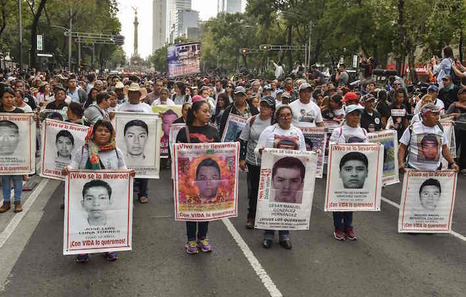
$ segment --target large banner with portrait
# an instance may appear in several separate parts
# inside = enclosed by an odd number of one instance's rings
[[[210,221],[224,218],[237,217],[238,209],[237,197],[238,195],[239,143],[204,143],[196,144],[174,143],[174,162],[175,166],[174,187],[175,220],[180,221]]]
[[[455,200],[457,179],[457,173],[451,170],[439,171],[419,171],[409,169],[404,177],[401,201],[398,224],[398,232],[402,233],[406,232],[413,233],[450,233],[451,227]]]
[[[225,126],[222,137],[222,142],[234,142],[239,141],[239,137],[242,131],[246,125],[247,119],[244,118],[240,116],[236,115],[230,113]]]
[[[89,127],[77,124],[54,120],[46,119],[43,124],[41,147],[41,166],[40,175],[43,177],[61,180],[65,179],[61,172],[63,168],[71,163],[72,158],[78,150],[81,150],[85,142],[85,138],[88,132]]]
[[[327,183],[325,205],[325,211],[380,211],[382,181],[383,165],[383,155],[384,149],[382,144],[363,143],[357,144],[331,144],[329,150],[329,164],[327,178]]]
[[[160,149],[161,121],[157,114],[126,112],[115,112],[114,125],[116,132],[116,145],[122,151],[125,161],[126,166],[131,169],[135,169],[137,178],[159,178],[160,165],[160,157],[159,159]]]
[[[157,105],[152,107],[153,112],[158,114],[161,119],[162,132],[160,140],[160,158],[168,158],[170,153],[169,152],[169,148],[171,148],[169,145],[169,135],[172,122],[178,118],[182,115],[182,106],[180,105],[171,106],[167,105]]]
[[[188,44],[180,44],[172,45],[167,47],[168,72],[168,76],[171,78],[188,75],[200,72],[200,51],[201,43],[190,43]]]
[[[398,145],[397,132],[394,130],[383,130],[378,132],[368,133],[368,138],[369,142],[374,143],[378,143],[382,144],[384,148],[383,161],[383,168],[382,185],[389,185],[394,184],[399,182],[398,155]]]
[[[259,186],[256,215],[255,220],[255,228],[259,229],[278,230],[308,230],[311,213],[315,182],[315,173],[318,161],[316,153],[311,151],[304,152],[291,150],[265,148],[262,154],[261,172]]]
[[[35,122],[33,119],[33,113],[27,113],[22,114],[4,113],[0,115],[0,174],[5,175],[18,175],[31,174],[35,173],[36,132]]]
[[[327,138],[328,128],[324,127],[306,127],[301,129],[304,136],[307,151],[312,151],[316,152],[317,156],[317,165],[315,174],[317,178],[322,178],[324,169],[325,151],[327,142]]]
[[[65,180],[65,199],[63,255],[90,253],[132,250],[132,245],[133,180],[130,174],[130,170],[71,170]]]

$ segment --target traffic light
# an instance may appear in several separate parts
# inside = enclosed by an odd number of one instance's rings
[[[249,53],[249,49],[247,48],[242,48],[241,47],[240,52],[242,55],[247,55]]]

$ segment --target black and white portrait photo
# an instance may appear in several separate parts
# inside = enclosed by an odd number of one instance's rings
[[[298,158],[292,157],[284,157],[275,162],[272,171],[272,188],[274,191],[274,195],[271,201],[277,202],[294,203],[302,204],[302,198],[305,174],[305,166]]]

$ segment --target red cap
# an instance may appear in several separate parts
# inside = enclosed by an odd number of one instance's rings
[[[196,95],[192,97],[192,101],[193,103],[197,101],[204,100],[205,102],[205,100],[202,96],[198,95]]]
[[[346,102],[345,103],[352,100],[359,100],[359,98],[357,94],[353,92],[347,92],[344,97],[342,101],[342,102]]]

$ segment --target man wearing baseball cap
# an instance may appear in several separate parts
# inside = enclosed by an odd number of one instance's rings
[[[440,108],[430,103],[425,105],[421,108],[420,113],[422,120],[413,124],[405,130],[400,140],[400,145],[398,155],[398,159],[400,171],[406,172],[405,159],[406,152],[408,149],[408,154],[407,167],[419,170],[426,170],[433,171],[441,169],[441,155],[448,161],[448,167],[456,171],[460,170],[458,166],[455,162],[447,145],[447,138],[438,120],[439,118]]]
[[[359,97],[356,93],[352,92],[347,92],[344,96],[342,102],[345,103],[346,106],[353,105],[358,105],[359,103]]]
[[[458,101],[458,93],[459,87],[454,84],[451,75],[447,74],[442,79],[443,84],[443,88],[440,89],[438,94],[438,98],[443,101],[445,109],[448,109],[451,104]]]
[[[311,127],[322,126],[324,125],[322,116],[321,111],[317,104],[311,100],[313,88],[309,83],[303,82],[299,87],[299,99],[293,102],[289,105],[292,111],[293,117],[292,122],[295,126],[300,128],[305,127]]]
[[[241,86],[237,86],[234,91],[234,102],[227,107],[224,112],[221,119],[220,126],[220,134],[222,135],[226,125],[230,113],[247,119],[252,116],[258,114],[259,112],[257,108],[253,106],[248,104],[246,100],[246,89]]]
[[[375,109],[376,103],[375,97],[369,93],[363,97],[364,103],[364,110],[361,116],[361,127],[365,129],[370,132],[378,131],[382,129],[381,114]]]

